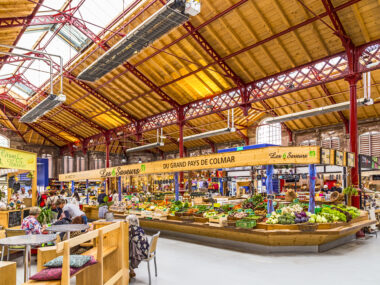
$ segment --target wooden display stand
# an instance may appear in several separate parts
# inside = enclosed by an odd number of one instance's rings
[[[99,217],[99,208],[98,206],[90,205],[83,205],[83,211],[86,215],[88,219],[93,220],[97,220]]]
[[[12,262],[0,261],[0,285],[16,285],[16,262]]]
[[[2,226],[5,228],[10,228],[17,227],[21,226],[22,220],[27,216],[29,212],[29,211],[28,207],[24,209],[16,210],[0,211],[0,226]]]
[[[55,246],[49,247],[39,248],[37,258],[37,272],[41,271],[45,263],[59,256],[63,255],[62,280],[46,281],[37,282],[35,281],[29,281],[24,284],[51,284],[70,285],[70,278],[76,276],[76,285],[85,285],[89,284],[93,285],[110,284],[125,285],[129,284],[129,246],[128,235],[129,231],[128,224],[124,222],[118,222],[103,226],[87,233],[60,243]],[[96,240],[96,246],[82,254],[94,256],[98,263],[94,265],[86,267],[74,275],[70,277],[70,269],[69,265],[70,255],[70,249],[85,242]]]

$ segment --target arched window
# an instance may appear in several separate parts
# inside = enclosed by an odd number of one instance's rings
[[[321,146],[325,148],[338,149],[340,148],[340,141],[338,137],[329,137],[331,138],[326,138],[322,140]]]
[[[380,157],[380,132],[366,132],[368,133],[363,133],[359,138],[359,153],[362,154],[367,155]]]
[[[280,123],[270,124],[266,124],[266,121],[270,118],[267,118],[262,121],[261,121],[260,125],[257,129],[256,136],[256,143],[259,144],[268,144],[281,145],[282,143],[281,128],[281,124]]]
[[[305,140],[301,142],[300,145],[301,146],[316,146],[317,144],[316,140]]]
[[[10,142],[8,138],[2,135],[0,135],[0,146],[3,147],[9,148],[10,146]]]

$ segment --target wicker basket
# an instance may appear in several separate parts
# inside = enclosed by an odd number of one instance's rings
[[[318,226],[318,224],[310,223],[302,223],[304,224],[299,224],[298,227],[300,231],[305,232],[315,232],[317,230]]]

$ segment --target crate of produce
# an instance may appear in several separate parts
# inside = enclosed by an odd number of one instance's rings
[[[247,229],[251,229],[255,227],[257,223],[256,220],[252,219],[243,219],[236,221],[236,227],[241,228]]]
[[[209,220],[209,226],[219,227],[223,227],[227,225],[227,216],[223,217],[219,216],[214,216],[216,217],[210,217]]]

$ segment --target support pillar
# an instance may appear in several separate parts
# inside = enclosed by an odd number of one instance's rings
[[[308,211],[312,213],[315,213],[315,193],[316,175],[316,167],[314,164],[312,164],[310,165],[309,166],[309,206]]]
[[[175,174],[174,172],[174,177],[175,193],[175,200],[178,201],[179,199],[179,175],[177,171]]]
[[[121,179],[122,177],[120,176],[116,179],[118,179],[118,197],[119,203],[122,199],[122,186]]]
[[[357,82],[360,78],[360,74],[352,74],[346,78],[350,86],[350,117],[349,122],[350,144],[350,152],[353,152],[355,156],[355,167],[351,169],[351,181],[352,185],[358,187],[359,185],[358,162],[358,133],[357,110]]]
[[[107,133],[105,134],[106,146],[106,155],[105,164],[105,168],[109,168],[110,163],[110,159],[109,155],[110,149],[109,150],[110,143],[109,134]],[[107,191],[106,193],[107,195],[111,195],[110,184],[109,178],[106,178]]]
[[[184,119],[184,115],[183,108],[180,108],[178,111],[178,115],[179,135],[179,157],[182,158],[184,157],[184,148],[183,135]],[[184,174],[185,173],[181,172],[179,174],[179,190],[182,195],[184,191],[185,193],[184,184]]]
[[[88,206],[89,202],[89,196],[90,194],[88,189],[89,187],[89,181],[90,180],[86,179],[86,203]]]

